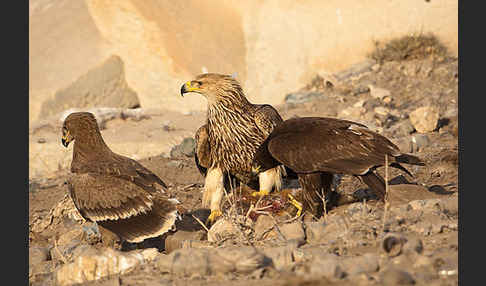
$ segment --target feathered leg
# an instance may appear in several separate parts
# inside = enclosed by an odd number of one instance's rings
[[[259,174],[259,190],[258,192],[254,192],[253,191],[252,196],[261,196],[268,195],[273,188],[278,192],[281,190],[282,182],[282,171],[285,171],[282,166],[278,166],[276,167],[268,170]]]
[[[208,217],[207,222],[213,223],[217,217],[221,216],[222,213],[220,207],[222,198],[224,194],[224,179],[222,171],[220,168],[214,167],[216,168],[210,168],[207,173],[203,192],[202,203],[202,207],[210,208],[211,212],[210,216]]]

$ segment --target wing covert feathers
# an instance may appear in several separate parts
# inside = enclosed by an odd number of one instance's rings
[[[74,174],[68,181],[68,186],[70,194],[76,207],[85,218],[96,222],[130,242],[139,242],[146,238],[159,235],[171,228],[175,220],[176,212],[175,204],[171,202],[161,193],[154,193],[148,192],[136,184],[113,176],[88,173],[86,174]]]

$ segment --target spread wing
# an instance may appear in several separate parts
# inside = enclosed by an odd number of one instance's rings
[[[104,160],[100,160],[93,164],[79,164],[72,167],[71,171],[74,173],[89,173],[112,176],[130,181],[147,190],[153,192],[157,191],[157,185],[163,186],[163,189],[167,189],[166,185],[159,177],[136,161],[130,158],[113,153],[112,155]]]
[[[276,126],[283,122],[283,121],[277,110],[270,105],[265,104],[261,105],[257,105],[257,108],[254,114],[255,123],[260,130],[264,134],[265,138],[269,136]]]
[[[132,182],[118,177],[105,174],[88,173],[82,174],[73,174],[68,180],[68,188],[75,205],[80,213],[86,218],[95,221],[113,220],[124,219],[151,211],[153,204],[154,195]]]
[[[196,132],[195,137],[195,162],[198,169],[203,176],[206,176],[207,170],[211,165],[210,148],[208,132],[207,123],[199,128]]]
[[[370,168],[384,164],[385,154],[390,155],[389,159],[392,163],[395,156],[400,155],[399,149],[394,144],[384,137],[368,129],[361,124],[343,120],[328,118],[308,118],[289,119],[276,130],[268,140],[268,150],[275,159],[298,173],[307,173],[317,171],[360,175],[366,173]]]

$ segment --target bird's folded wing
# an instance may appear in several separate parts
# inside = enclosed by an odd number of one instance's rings
[[[198,169],[203,176],[206,176],[207,170],[211,166],[210,149],[209,138],[208,134],[207,125],[205,124],[199,128],[196,132],[195,137],[195,162]]]
[[[367,129],[360,126],[355,126],[347,124],[343,125],[339,124],[333,125],[319,124],[310,129],[296,127],[292,131],[273,134],[271,139],[268,143],[268,151],[280,162],[298,172],[325,171],[337,173],[362,174],[368,171],[372,166],[384,164],[384,154],[398,154],[399,150],[395,145],[382,136]]]
[[[121,155],[117,155],[107,159],[106,161],[99,161],[95,164],[87,164],[83,166],[79,173],[94,173],[102,175],[108,175],[131,181],[150,192],[157,192],[156,183],[166,189],[167,189],[166,184],[155,174],[133,159]]]
[[[272,132],[275,127],[283,121],[277,110],[270,105],[265,104],[263,105],[259,105],[254,115],[255,122],[257,126],[263,133],[266,137]]]
[[[114,220],[127,218],[148,212],[152,209],[153,201],[153,196],[141,187],[130,181],[110,175],[91,173],[73,174],[68,181],[68,188],[75,205],[80,213],[85,217],[93,221]]]

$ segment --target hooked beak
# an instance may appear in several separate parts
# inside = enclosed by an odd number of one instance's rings
[[[251,171],[253,176],[257,176],[260,173],[261,167],[262,166],[258,165],[256,166],[252,166],[252,170]]]
[[[63,146],[67,148],[69,144],[72,140],[70,136],[69,137],[69,132],[67,132],[67,133],[63,135],[61,141]]]
[[[188,81],[182,85],[180,90],[182,98],[184,95],[184,93],[192,92],[197,91],[200,89],[191,85],[191,81]]]

